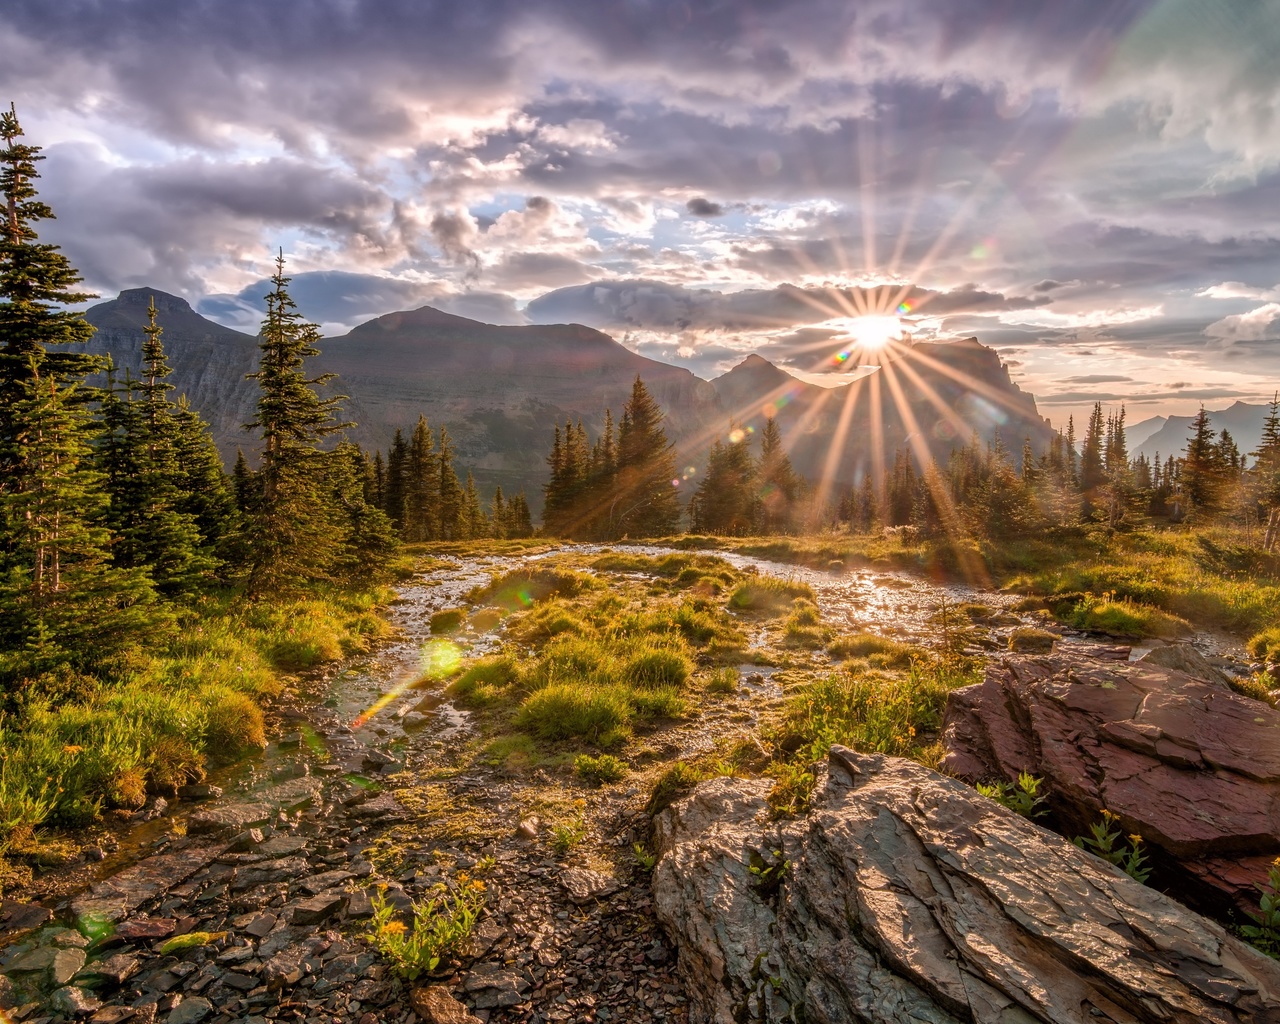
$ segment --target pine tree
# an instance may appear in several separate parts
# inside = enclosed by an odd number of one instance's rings
[[[240,513],[247,515],[254,512],[260,498],[260,489],[254,472],[249,466],[242,449],[237,449],[237,458],[233,468],[232,479],[232,488],[236,505]]]
[[[403,539],[415,542],[434,540],[440,536],[439,470],[433,436],[425,416],[420,415],[411,435],[404,472],[404,520],[401,532]]]
[[[511,535],[508,510],[501,486],[497,485],[492,499],[490,517],[492,525],[492,536],[496,539],[504,539]]]
[[[1258,449],[1251,454],[1255,459],[1255,499],[1260,509],[1266,511],[1280,506],[1280,394],[1276,394],[1270,404],[1263,425],[1262,434]]]
[[[1190,428],[1191,433],[1182,464],[1181,478],[1183,491],[1193,511],[1203,515],[1211,515],[1217,511],[1221,500],[1224,474],[1216,438],[1211,427],[1209,416],[1202,405]]]
[[[691,528],[696,532],[735,536],[748,534],[758,517],[756,475],[749,449],[749,441],[744,431],[730,423],[728,444],[717,438],[711,449],[706,470],[690,504]]]
[[[789,533],[794,527],[795,507],[800,487],[800,482],[782,442],[781,432],[775,418],[766,418],[762,433],[760,457],[757,472],[759,491],[758,529],[762,534]]]
[[[679,501],[674,450],[662,427],[663,414],[638,375],[624,412],[618,440],[617,479],[607,519],[612,536],[660,536],[672,533],[677,529],[681,511]]]
[[[104,526],[106,499],[101,474],[93,467],[91,444],[95,429],[76,379],[100,364],[81,355],[47,352],[47,346],[86,342],[94,330],[80,315],[65,308],[91,297],[72,290],[81,278],[55,246],[39,243],[34,222],[53,217],[49,207],[38,200],[34,185],[39,148],[20,143],[23,133],[13,107],[0,115],[0,137],[7,147],[0,154],[0,188],[5,204],[5,221],[0,233],[0,457],[0,646],[27,650],[35,670],[66,658],[87,665],[106,659],[131,641],[131,633],[151,620],[154,594],[145,572],[113,567],[108,552],[109,535]]]
[[[470,540],[481,539],[491,536],[491,524],[483,510],[473,475],[468,471],[462,500],[461,529],[464,539]]]
[[[522,489],[509,503],[509,536],[515,538],[524,538],[531,537],[534,532],[530,510],[525,493]]]
[[[264,442],[259,472],[263,496],[247,530],[250,555],[249,587],[253,594],[293,588],[309,580],[326,578],[331,564],[341,555],[342,531],[327,475],[331,469],[330,454],[321,447],[321,441],[351,425],[337,421],[342,396],[321,397],[316,390],[333,380],[333,373],[308,378],[303,368],[307,359],[318,354],[319,327],[303,319],[289,293],[282,251],[277,259],[259,343],[261,353],[259,369],[247,377],[258,382],[260,393],[256,419],[246,427],[260,431]]]
[[[383,509],[399,531],[404,532],[406,520],[406,506],[409,454],[409,448],[400,429],[397,429],[387,458],[387,480],[385,488]],[[438,486],[432,482],[432,491],[438,490]]]
[[[460,539],[464,532],[463,514],[464,510],[462,487],[453,465],[454,451],[453,443],[445,427],[441,426],[439,433],[439,441],[437,458],[438,478],[437,504],[439,521],[438,539],[447,540]]]
[[[1103,411],[1100,403],[1096,402],[1087,428],[1081,457],[1080,474],[1080,488],[1087,496],[1092,494],[1106,482],[1104,449],[1105,443]]]

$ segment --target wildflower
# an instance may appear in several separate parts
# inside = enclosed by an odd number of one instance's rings
[[[63,753],[72,756],[76,755],[82,752],[83,748],[81,745],[68,744],[63,746]]]
[[[394,920],[383,925],[382,930],[385,935],[404,935],[408,931],[406,926],[403,922]]]

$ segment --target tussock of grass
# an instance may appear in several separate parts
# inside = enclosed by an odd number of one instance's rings
[[[519,569],[495,577],[488,586],[475,589],[466,596],[471,604],[486,603],[511,611],[520,610],[552,597],[574,597],[586,591],[598,588],[599,584],[587,574],[548,566],[540,566],[535,568]]]
[[[542,740],[587,739],[604,748],[615,746],[623,740],[632,715],[629,689],[615,684],[597,687],[581,683],[552,683],[533,693],[525,700],[515,718],[515,725]]]
[[[739,672],[737,668],[730,666],[723,666],[713,672],[707,682],[706,689],[708,693],[721,695],[735,693],[739,685]]]
[[[864,632],[838,638],[826,648],[831,657],[841,660],[860,658],[867,659],[875,668],[907,668],[915,658],[922,656],[922,650],[909,644],[868,632]]]
[[[466,608],[452,608],[439,611],[430,616],[429,629],[431,634],[436,635],[449,634],[457,631],[461,626],[466,616]]]
[[[1257,633],[1248,641],[1247,650],[1253,657],[1268,663],[1280,661],[1280,625]]]
[[[1184,619],[1152,607],[1127,600],[1115,600],[1108,597],[1096,598],[1088,597],[1072,611],[1068,621],[1079,629],[1120,637],[1173,637],[1185,635],[1192,631],[1191,624]]]
[[[613,755],[605,754],[593,757],[587,754],[579,754],[574,763],[575,770],[580,777],[589,784],[597,787],[609,783],[619,782],[628,772],[626,763]]]
[[[507,688],[517,680],[519,674],[515,660],[508,656],[494,656],[477,661],[468,666],[459,678],[450,683],[444,693],[467,707],[482,707],[496,702]]]
[[[786,580],[768,576],[756,576],[740,584],[730,596],[729,607],[741,611],[749,611],[772,616],[782,615],[790,610],[794,601],[799,598],[816,603],[816,596],[809,585],[802,582]]]
[[[508,628],[508,633],[515,639],[523,643],[540,644],[563,633],[581,633],[588,630],[586,624],[572,609],[558,602],[553,602],[513,619]]]
[[[1059,637],[1053,632],[1033,627],[1020,627],[1013,630],[1010,635],[1008,645],[1010,651],[1018,653],[1047,653],[1051,651]]]
[[[692,671],[691,661],[682,651],[666,648],[650,648],[638,651],[623,665],[622,674],[627,681],[636,686],[650,688],[668,687],[674,690],[684,686]]]

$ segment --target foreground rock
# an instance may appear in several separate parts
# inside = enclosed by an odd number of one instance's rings
[[[857,754],[839,746],[832,749],[827,782],[807,819],[779,826],[763,822],[768,782],[721,779],[705,783],[658,819],[658,840],[664,852],[652,879],[658,916],[680,947],[680,969],[694,1006],[693,1021],[804,1019],[809,1022],[1080,1022],[1236,1022],[1254,1024],[1280,1019],[1280,965],[1226,934],[1223,929],[959,783],[909,761]]]
[[[950,694],[944,724],[945,770],[967,781],[1015,780],[1022,770],[1045,779],[1055,825],[1069,835],[1085,834],[1104,808],[1117,815],[1124,834],[1140,834],[1156,854],[1157,881],[1209,910],[1221,911],[1228,902],[1240,910],[1257,909],[1257,883],[1265,882],[1271,861],[1280,853],[1280,711],[1232,692],[1222,677],[1191,649],[1165,648],[1152,652],[1157,656],[1132,664],[1105,663],[1078,656],[1006,658],[989,666],[984,682]]]

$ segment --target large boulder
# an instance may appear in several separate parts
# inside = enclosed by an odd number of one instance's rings
[[[1015,780],[1022,771],[1044,778],[1055,825],[1068,834],[1085,834],[1104,808],[1116,815],[1125,834],[1140,834],[1154,853],[1158,881],[1207,911],[1258,909],[1257,883],[1265,882],[1270,864],[1280,851],[1280,712],[1269,705],[1234,693],[1215,670],[1188,657],[1120,664],[1075,656],[1007,657],[990,665],[983,682],[951,693],[944,718],[944,770],[968,782]]]
[[[662,855],[653,875],[656,913],[679,948],[679,964],[695,1023],[751,1020],[821,1024],[924,1022],[931,1024],[1094,1024],[1112,1022],[1259,1024],[1280,1020],[1280,965],[1227,934],[1221,927],[959,783],[912,762],[835,747],[826,780],[806,818],[781,825],[767,822],[764,782],[723,779],[707,782],[662,814],[656,827]]]

